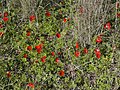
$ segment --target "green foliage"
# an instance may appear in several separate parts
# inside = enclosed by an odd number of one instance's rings
[[[9,2],[10,6],[6,9],[2,9],[2,14],[6,11],[8,12],[8,17],[9,19],[6,23],[3,19],[3,15],[0,18],[1,19],[0,24],[4,25],[4,27],[0,28],[0,90],[30,90],[46,90],[85,90],[111,90],[119,87],[120,83],[120,78],[119,74],[120,66],[120,53],[119,46],[120,48],[119,37],[119,30],[117,31],[115,27],[116,23],[115,22],[116,18],[114,15],[115,7],[111,13],[110,20],[106,20],[105,22],[111,21],[112,25],[110,30],[103,29],[103,31],[99,32],[96,31],[97,35],[90,33],[92,38],[90,38],[91,40],[89,47],[87,47],[87,42],[83,40],[79,42],[79,40],[82,34],[79,33],[79,29],[76,29],[76,20],[74,16],[81,18],[78,14],[77,16],[78,10],[75,9],[77,4],[71,0],[54,0],[50,2],[47,0],[43,2],[39,0],[37,6],[36,4],[35,10],[39,5],[40,3],[44,3],[40,6],[44,8],[38,11],[32,13],[37,18],[31,22],[30,17],[32,15],[24,16],[28,18],[22,18],[23,17],[18,15],[21,14],[21,9],[16,10],[16,8],[14,7],[21,8],[16,5],[11,5],[17,1],[13,0]],[[99,48],[101,55],[99,59],[96,55],[94,50],[97,48]],[[96,39],[100,34],[102,38],[102,43],[96,43]],[[76,51],[80,51],[80,56],[77,57],[75,53]],[[34,83],[34,88],[28,85],[29,83]],[[86,47],[89,52],[85,54],[84,49]],[[36,49],[36,46],[43,44],[39,49]],[[80,43],[79,44],[79,48],[76,47],[76,42]],[[32,50],[28,49],[28,45],[32,47]],[[51,15],[46,15],[47,10]],[[61,75],[60,70],[65,70]],[[51,51],[55,53],[55,55],[51,55]],[[31,35],[27,35],[29,30],[30,34]],[[65,22],[64,19],[68,19]],[[57,36],[58,33],[61,36]],[[120,20],[118,17],[117,20]],[[55,59],[58,58],[58,61]],[[41,50],[39,54],[40,48]],[[115,1],[113,0],[112,3]],[[2,36],[1,31],[3,34]],[[93,26],[96,27],[96,25]],[[45,58],[45,63],[44,61]]]

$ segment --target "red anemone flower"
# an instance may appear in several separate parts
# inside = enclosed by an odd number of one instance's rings
[[[43,56],[41,59],[41,60],[43,63],[46,62],[46,56]]]
[[[8,16],[8,12],[4,12],[4,17],[7,17]]]
[[[78,57],[80,56],[80,52],[79,51],[75,51],[75,56]]]
[[[94,51],[95,54],[98,59],[100,59],[101,55],[101,53],[99,49],[97,47]]]
[[[64,70],[60,70],[58,74],[61,76],[64,76],[65,75]]]
[[[64,18],[63,21],[64,23],[67,22],[67,18]]]
[[[26,35],[29,36],[31,35],[31,32],[29,31],[27,31]]]
[[[9,79],[11,76],[11,72],[9,71],[8,70],[6,74]]]
[[[45,15],[48,17],[52,16],[50,15],[52,14],[48,11],[46,11]]]
[[[59,58],[56,58],[55,61],[56,62],[58,63],[59,62]]]
[[[106,29],[110,30],[111,28],[111,23],[109,22],[105,24],[104,27]]]
[[[55,53],[53,52],[50,53],[52,54],[50,55],[55,56]]]
[[[57,38],[60,38],[61,37],[60,33],[58,33],[56,34]]]
[[[100,36],[98,36],[96,40],[97,43],[101,43],[102,41],[102,37]]]
[[[35,20],[35,16],[33,15],[32,14],[29,18],[31,22]]]
[[[28,45],[27,50],[31,51],[32,50],[32,46],[29,46]]]
[[[88,53],[88,49],[86,48],[84,48],[84,53],[87,54]]]
[[[79,43],[77,41],[76,43],[76,49],[80,48],[79,47]]]
[[[34,84],[32,83],[28,83],[27,86],[33,88],[34,88]]]
[[[8,21],[8,17],[3,17],[3,21],[6,22]]]
[[[23,57],[26,58],[29,56],[26,54],[24,54]]]

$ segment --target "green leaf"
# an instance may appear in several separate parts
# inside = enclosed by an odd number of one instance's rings
[[[92,64],[89,64],[89,66],[88,70],[91,71],[96,71],[96,67]]]

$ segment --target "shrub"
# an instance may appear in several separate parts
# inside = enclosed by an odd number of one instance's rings
[[[0,24],[0,69],[1,67],[0,84],[1,88],[0,89],[7,90],[13,89],[18,90],[25,90],[30,89],[41,90],[80,90],[84,89],[89,90],[103,90],[118,89],[120,82],[119,68],[120,52],[119,47],[120,49],[119,37],[120,27],[119,23],[120,19],[118,14],[120,9],[117,2],[109,1],[110,0],[103,1],[93,0],[95,1],[88,0],[87,2],[83,0],[78,1],[66,0],[57,0],[51,1],[45,0],[44,2],[41,0],[17,0],[5,1],[1,1],[2,10],[0,16],[1,21]],[[116,3],[118,5],[115,7]]]

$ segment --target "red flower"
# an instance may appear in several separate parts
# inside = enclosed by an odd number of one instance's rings
[[[99,60],[101,56],[101,54],[102,53],[98,52],[97,51],[96,56]]]
[[[43,48],[43,44],[38,44],[40,45],[35,46],[36,50],[41,49]]]
[[[32,50],[32,46],[29,46],[28,45],[27,50],[31,51]]]
[[[50,55],[55,56],[55,53],[53,52],[50,53],[52,54]]]
[[[119,2],[116,2],[116,9],[120,8],[119,7]]]
[[[94,51],[94,53],[100,52],[100,51],[97,47]]]
[[[2,13],[0,11],[0,17],[2,17]]]
[[[120,13],[117,13],[117,17],[119,17],[120,19]]]
[[[101,53],[99,49],[97,47],[94,51],[95,54],[98,59],[100,59],[101,55]]]
[[[59,58],[56,58],[55,61],[57,64],[59,62]]]
[[[8,16],[8,12],[4,12],[4,17],[7,17]]]
[[[40,44],[36,46],[35,47],[38,53],[41,53],[43,46],[43,44]]]
[[[75,51],[75,56],[78,57],[80,56],[80,52],[79,51]]]
[[[101,43],[102,41],[102,40],[101,36],[98,36],[96,40],[97,43]]]
[[[63,21],[64,23],[67,22],[67,18],[64,18]]]
[[[111,25],[109,21],[108,24],[107,22],[104,26],[104,28],[110,30],[111,29]]]
[[[56,34],[57,38],[60,38],[61,37],[60,33],[58,33]]]
[[[29,56],[26,54],[24,54],[23,57],[26,58]]]
[[[9,79],[11,76],[11,72],[9,71],[8,70],[6,74]]]
[[[88,49],[86,48],[84,48],[84,53],[87,54],[88,53]]]
[[[40,49],[41,48],[40,45],[36,45],[38,46],[35,46],[36,50]]]
[[[8,17],[3,17],[3,21],[6,22],[8,21]]]
[[[50,15],[52,14],[48,11],[46,11],[45,15],[48,17],[52,16]]]
[[[77,41],[76,43],[76,49],[80,48],[79,47],[79,43]]]
[[[34,88],[34,84],[32,83],[28,83],[27,86],[33,88]]]
[[[40,54],[42,50],[41,48],[39,49],[37,49],[38,54]]]
[[[44,63],[46,60],[46,56],[43,56],[41,59],[42,62]]]
[[[33,15],[32,14],[29,18],[31,22],[35,20],[35,16]]]
[[[61,76],[64,76],[64,70],[60,70],[58,74]]]
[[[4,33],[2,32],[0,32],[0,37],[2,37]]]
[[[29,36],[31,35],[31,32],[29,31],[28,30],[26,35]]]

